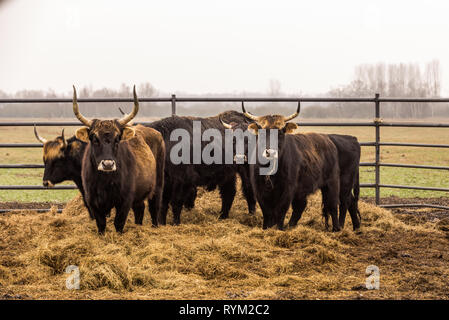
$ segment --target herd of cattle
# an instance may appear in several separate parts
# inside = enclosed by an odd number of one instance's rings
[[[332,220],[332,231],[338,231],[344,226],[346,211],[350,213],[354,231],[360,227],[360,214],[358,210],[360,147],[356,137],[345,135],[309,133],[296,133],[297,125],[288,121],[297,117],[300,111],[299,103],[295,113],[287,117],[279,115],[256,116],[246,111],[242,102],[242,112],[228,111],[212,117],[188,117],[175,115],[153,122],[148,126],[131,125],[139,109],[139,102],[134,88],[134,107],[131,113],[125,114],[118,120],[87,119],[80,113],[75,88],[73,88],[73,110],[76,117],[84,126],[78,129],[73,137],[66,139],[64,133],[52,140],[43,139],[34,127],[35,137],[43,144],[43,158],[45,166],[43,181],[44,186],[49,187],[67,180],[73,180],[80,192],[91,219],[95,219],[100,234],[105,233],[106,219],[112,208],[116,209],[114,224],[117,232],[122,232],[130,209],[134,210],[135,224],[142,224],[145,205],[147,199],[153,226],[165,225],[169,205],[172,210],[174,224],[180,224],[181,210],[194,208],[198,187],[203,186],[210,192],[218,187],[222,202],[220,219],[228,217],[236,192],[236,176],[240,177],[243,194],[247,202],[249,214],[254,214],[257,200],[263,213],[263,229],[269,228],[276,225],[278,229],[283,229],[285,216],[291,204],[293,210],[289,224],[290,228],[296,225],[307,205],[307,196],[320,189],[322,194],[323,214],[327,229],[329,215]],[[278,163],[277,172],[271,175],[259,175],[259,169],[265,165],[258,162],[252,164],[248,162],[225,164],[174,164],[168,156],[176,142],[170,140],[171,132],[180,128],[192,133],[194,121],[200,121],[202,131],[212,128],[220,130],[224,136],[226,130],[246,130],[257,137],[260,129],[277,130],[278,137],[276,150],[270,149],[269,141],[263,153],[275,152]]]

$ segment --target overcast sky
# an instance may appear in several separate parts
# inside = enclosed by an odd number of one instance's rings
[[[443,96],[449,96],[449,36],[448,1],[316,1],[277,1],[207,0],[113,1],[9,0],[0,5],[0,89],[9,93],[22,89],[54,89],[58,92],[69,92],[73,83],[79,86],[92,85],[94,89],[105,87],[118,88],[122,82],[130,85],[148,81],[163,92],[219,93],[249,91],[267,91],[270,78],[279,80],[285,93],[319,93],[349,82],[356,64],[384,62],[388,63],[411,62],[424,63],[433,59],[440,59],[443,75]]]

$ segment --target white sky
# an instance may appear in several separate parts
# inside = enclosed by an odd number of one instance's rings
[[[270,78],[280,80],[283,93],[321,93],[351,80],[354,66],[361,63],[385,63],[412,62],[424,63],[433,59],[440,59],[443,75],[443,95],[449,96],[449,1],[316,1],[259,0],[255,1],[231,0],[222,1],[208,0],[111,1],[11,0],[0,5],[0,89],[9,93],[22,89],[54,89],[58,92],[69,92],[73,83],[78,86],[91,85],[95,88],[107,87],[118,88],[122,82],[130,85],[148,81],[163,92],[217,93],[251,91],[267,91]]]

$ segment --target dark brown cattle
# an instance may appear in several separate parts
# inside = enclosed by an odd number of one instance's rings
[[[86,143],[74,137],[72,137],[66,140],[64,136],[64,129],[61,135],[52,140],[48,140],[40,136],[37,131],[36,127],[34,127],[34,132],[37,139],[43,143],[43,156],[44,166],[43,185],[50,188],[57,184],[67,180],[71,180],[75,183],[81,194],[85,205],[88,208],[85,202],[84,191],[81,178],[81,165],[86,145]],[[89,209],[89,214],[92,220],[94,218]]]
[[[247,166],[228,164],[206,164],[202,163],[196,164],[174,164],[170,159],[169,155],[171,148],[179,142],[170,140],[171,133],[177,129],[185,129],[192,137],[193,127],[193,122],[197,121],[201,122],[201,135],[206,129],[215,128],[225,133],[219,119],[221,115],[226,121],[247,122],[242,113],[234,111],[227,111],[218,116],[210,117],[187,117],[173,116],[152,122],[149,126],[160,132],[164,138],[167,154],[165,168],[165,182],[163,196],[163,202],[161,209],[160,219],[161,224],[165,224],[169,204],[171,204],[174,220],[174,224],[180,224],[182,207],[193,207],[196,195],[196,190],[198,186],[204,186],[209,192],[219,187],[220,195],[222,200],[221,213],[220,218],[225,220],[228,216],[236,193],[236,175],[241,176],[242,190],[247,201],[249,213],[254,213],[256,200],[249,179],[248,170]],[[190,155],[193,155],[192,142],[190,145]],[[202,141],[202,149],[207,143]]]
[[[339,188],[339,169],[337,148],[327,135],[313,133],[307,134],[293,133],[297,128],[297,124],[286,122],[299,115],[300,105],[295,113],[287,117],[279,115],[272,115],[257,117],[246,112],[242,103],[242,108],[245,116],[255,122],[248,125],[248,130],[259,138],[259,130],[277,130],[277,147],[271,148],[268,131],[265,150],[257,150],[256,164],[250,165],[251,181],[264,217],[263,228],[268,228],[276,224],[279,229],[284,229],[284,216],[292,203],[293,211],[289,225],[296,224],[307,203],[307,196],[320,188],[323,194],[323,215],[331,215],[334,232],[340,230],[338,218]],[[260,175],[261,169],[267,167],[259,161],[259,157],[264,157],[276,162],[278,168],[272,175]]]
[[[339,223],[341,228],[344,227],[346,212],[349,211],[353,226],[353,230],[357,230],[360,226],[361,220],[358,204],[360,190],[359,175],[359,170],[361,151],[360,145],[356,137],[348,135],[328,134],[329,137],[335,145],[337,147],[340,171],[340,194],[339,217]]]
[[[359,180],[359,170],[360,156],[361,152],[359,143],[356,137],[347,135],[330,134],[327,135],[337,148],[340,173],[339,222],[341,229],[344,225],[346,213],[349,209],[354,231],[360,227],[360,214],[358,208],[358,202],[360,189]],[[297,221],[300,217],[307,204],[307,200],[301,201],[296,201],[294,209],[296,212],[296,219],[290,221],[290,226],[296,225]],[[235,123],[228,124],[222,121],[223,125],[227,128],[233,130],[238,129],[247,130],[246,126]],[[254,121],[255,118],[253,115],[249,114]],[[243,158],[246,155],[236,155]],[[328,216],[326,214],[326,226]]]
[[[154,200],[156,184],[156,160],[141,131],[128,125],[138,112],[139,104],[134,87],[134,109],[130,114],[119,120],[87,120],[79,111],[75,89],[74,87],[73,104],[74,115],[86,126],[76,130],[76,137],[87,144],[82,163],[82,181],[85,192],[86,202],[96,220],[99,233],[104,233],[106,226],[106,217],[113,207],[117,210],[114,222],[116,232],[122,232],[130,209],[133,208],[138,222],[142,222],[144,209],[143,202],[146,198],[150,202]],[[154,224],[157,225],[157,214],[152,219]]]
[[[64,136],[64,129],[61,135],[52,140],[48,140],[40,136],[35,126],[34,131],[37,140],[43,143],[43,152],[44,168],[43,185],[50,188],[59,183],[69,180],[74,181],[82,196],[85,205],[89,212],[91,219],[94,219],[85,201],[84,189],[82,185],[81,170],[82,160],[87,143],[79,140],[74,136],[66,140]],[[164,183],[165,145],[161,134],[156,130],[139,125],[134,127],[142,136],[151,149],[156,161],[156,186],[155,195],[149,203],[149,211],[152,217],[156,217],[160,209],[162,194]],[[139,221],[139,215],[135,215],[137,224]],[[143,207],[144,203],[138,207]]]

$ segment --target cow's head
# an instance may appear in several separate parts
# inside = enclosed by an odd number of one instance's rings
[[[89,120],[80,113],[77,98],[75,87],[73,87],[74,91],[73,96],[73,110],[75,115],[85,126],[76,130],[76,137],[81,140],[90,143],[91,153],[91,160],[99,172],[115,172],[118,168],[117,154],[120,141],[129,140],[135,136],[135,130],[128,125],[136,115],[139,109],[139,104],[134,85],[133,93],[134,97],[134,107],[131,113],[123,116],[120,120],[99,120],[97,119]]]
[[[81,160],[85,147],[85,143],[74,138],[67,139],[66,141],[63,128],[61,135],[52,140],[48,140],[42,137],[38,134],[36,126],[34,126],[34,133],[37,140],[43,143],[43,154],[44,168],[43,185],[46,187],[52,187],[56,184],[68,180],[72,180],[80,175]]]
[[[287,122],[298,116],[300,112],[300,102],[298,102],[297,110],[292,114],[288,116],[276,115],[256,116],[246,111],[242,101],[242,110],[245,116],[249,119],[255,121],[248,125],[248,131],[257,136],[258,136],[260,129],[266,129],[266,148],[263,152],[262,155],[267,158],[272,158],[278,156],[278,151],[282,147],[285,135],[292,133],[297,129],[297,125],[292,122]],[[277,147],[271,147],[270,130],[276,130],[278,139],[277,140]]]
[[[233,152],[232,156],[233,158],[233,162],[237,164],[243,164],[248,163],[248,140],[251,135],[250,132],[248,136],[248,123],[244,122],[234,122],[226,123],[220,116],[219,119],[224,128],[229,130],[232,132]],[[226,152],[230,152],[227,149]]]

